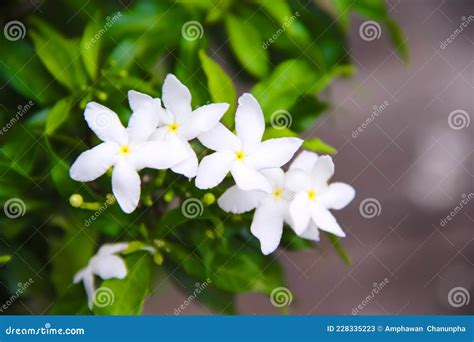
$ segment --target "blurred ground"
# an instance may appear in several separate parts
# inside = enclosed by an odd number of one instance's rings
[[[444,49],[440,45],[474,13],[474,2],[457,0],[390,0],[388,4],[393,17],[405,31],[411,54],[409,66],[403,65],[389,43],[383,26],[380,39],[365,41],[359,35],[360,17],[353,20],[350,53],[359,70],[356,78],[337,82],[328,95],[336,106],[320,120],[312,132],[337,148],[335,180],[351,183],[358,191],[356,198],[350,206],[336,215],[349,233],[343,244],[353,259],[352,267],[345,266],[324,240],[321,249],[302,253],[285,253],[278,256],[284,264],[294,301],[289,314],[348,315],[372,293],[374,283],[389,282],[360,310],[360,314],[474,314],[474,208],[473,163],[474,122],[468,124],[474,115],[474,18]],[[171,314],[186,298],[169,283],[164,283],[146,305],[145,314]],[[252,294],[239,297],[238,307],[241,314],[279,314],[267,298],[261,295]],[[464,287],[471,296],[470,304],[456,308],[448,303],[448,292],[455,287]],[[358,207],[364,199],[369,199],[379,215],[372,218],[362,216]],[[194,302],[181,314],[210,314],[206,309]],[[442,220],[464,200],[468,203],[443,225]],[[372,115],[374,105],[386,107],[377,115]],[[369,117],[373,119],[366,127],[362,127]],[[362,132],[353,133],[360,125]]]

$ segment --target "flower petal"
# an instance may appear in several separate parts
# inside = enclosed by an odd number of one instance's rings
[[[269,193],[273,190],[268,180],[262,174],[250,167],[241,162],[235,162],[232,167],[231,172],[235,182],[236,182],[237,186],[243,190],[249,191],[250,190],[260,190]]]
[[[251,94],[247,93],[241,96],[238,101],[239,103],[235,116],[235,122],[237,135],[242,142],[243,148],[247,150],[252,149],[261,142],[265,127],[264,116],[260,106],[256,99]]]
[[[155,131],[161,120],[166,115],[166,111],[161,107],[161,103],[159,99],[151,99],[146,103],[139,104],[136,110],[135,109],[129,120],[127,131],[129,135],[131,143],[140,143],[148,140]],[[130,98],[130,91],[129,96]]]
[[[102,256],[97,256],[91,259],[91,266],[94,274],[98,275],[100,278],[105,279],[115,278],[122,279],[126,277],[127,273],[127,268],[125,263],[122,258],[116,255],[106,255]]]
[[[270,169],[261,170],[260,173],[266,177],[269,182],[272,186],[273,187],[284,187],[284,183],[285,175],[284,171],[280,168],[268,168]]]
[[[239,214],[247,212],[256,208],[262,200],[266,195],[264,192],[256,191],[245,191],[234,185],[227,190],[219,197],[218,202],[219,207],[223,210],[230,213]]]
[[[289,209],[291,220],[293,224],[293,228],[295,232],[299,235],[303,233],[307,228],[309,224],[311,216],[311,204],[306,193],[303,192],[296,194],[294,198],[290,204]]]
[[[152,97],[146,94],[133,90],[129,90],[128,93],[128,99],[130,108],[134,111],[136,111],[140,109],[140,107],[148,105],[150,101],[154,101]]]
[[[171,168],[172,171],[176,173],[181,174],[188,178],[192,178],[196,176],[198,165],[198,160],[195,152],[191,146],[188,142],[183,140],[182,143],[186,151],[186,158]]]
[[[222,123],[218,123],[213,129],[205,133],[198,136],[199,141],[206,147],[212,150],[221,152],[226,151],[237,151],[241,149],[240,140],[226,127]]]
[[[187,158],[188,154],[186,147],[181,140],[173,136],[169,136],[165,141],[150,141],[134,147],[135,150],[130,158],[130,161],[134,166],[136,170],[140,170],[144,168],[165,169],[173,167]]]
[[[317,158],[315,163],[311,172],[311,176],[314,184],[318,185],[322,185],[322,184],[326,185],[329,179],[333,176],[334,172],[334,164],[331,157],[327,155],[325,155]]]
[[[262,253],[266,256],[276,250],[280,242],[283,230],[283,224],[284,222],[282,214],[276,206],[267,204],[258,207],[255,212],[251,226],[251,233],[259,239]]]
[[[312,185],[312,181],[309,173],[301,169],[292,169],[286,172],[285,179],[285,186],[290,190],[297,193],[303,191],[310,189]]]
[[[297,169],[301,169],[306,171],[309,172],[313,169],[315,163],[318,158],[318,156],[316,153],[307,151],[302,151],[294,160],[291,164],[289,168],[289,170]]]
[[[183,127],[181,128],[180,135],[185,139],[189,141],[210,130],[215,127],[229,107],[228,103],[216,103],[203,106],[198,108],[192,112],[187,120],[183,123]]]
[[[325,208],[320,204],[317,203],[311,206],[311,216],[314,222],[320,229],[341,237],[345,237],[346,236],[334,217],[330,212],[330,211]]]
[[[97,255],[109,255],[119,253],[124,251],[128,248],[129,244],[124,242],[123,243],[103,244],[99,249],[97,253]]]
[[[74,278],[74,283],[77,283],[81,281],[83,282],[85,290],[88,300],[88,306],[91,311],[93,306],[94,292],[94,276],[90,268],[88,267],[87,267],[76,274]]]
[[[172,113],[178,121],[190,114],[192,110],[191,105],[191,94],[186,86],[181,83],[174,75],[168,74],[163,84],[162,99],[166,109]]]
[[[103,143],[80,154],[71,167],[70,172],[70,177],[77,181],[87,182],[92,181],[103,175],[115,162],[117,158],[118,146],[111,143]]]
[[[224,178],[230,170],[234,161],[234,157],[233,153],[229,152],[216,152],[203,158],[198,167],[196,179],[195,183],[198,188],[203,189],[208,189],[216,186],[221,183]]]
[[[126,213],[131,213],[136,209],[140,196],[140,177],[132,164],[124,160],[120,160],[115,166],[112,175],[112,187],[113,193],[121,209]]]
[[[320,235],[319,230],[316,224],[312,221],[311,221],[307,229],[301,234],[299,236],[306,239],[315,241],[319,241],[320,239]]]
[[[268,168],[280,167],[288,162],[293,156],[303,142],[303,140],[296,138],[279,138],[275,139],[270,139],[259,144],[249,157],[249,161],[255,168],[257,170]]]
[[[343,183],[336,182],[329,185],[326,191],[323,192],[320,196],[320,201],[326,208],[331,209],[339,210],[345,207],[352,201],[355,196],[355,191],[353,187],[347,184]]]
[[[89,102],[85,109],[84,116],[91,130],[96,134],[98,138],[105,142],[112,142],[121,145],[128,143],[128,135],[126,130],[123,126],[118,117],[117,114],[108,108],[95,102]]]

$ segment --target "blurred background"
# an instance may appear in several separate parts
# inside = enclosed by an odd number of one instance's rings
[[[474,314],[474,201],[470,201],[445,225],[441,221],[474,192],[474,124],[466,124],[474,112],[474,21],[443,49],[442,45],[474,11],[474,2],[467,0],[391,0],[386,2],[392,16],[404,30],[410,51],[410,63],[404,66],[390,44],[386,32],[382,32],[380,39],[369,41],[362,40],[358,30],[363,20],[356,16],[352,22],[349,54],[359,70],[354,78],[335,82],[326,95],[334,105],[310,132],[337,148],[335,180],[351,183],[357,190],[357,197],[347,208],[335,214],[349,232],[343,243],[353,262],[352,266],[346,266],[327,244],[307,252],[277,252],[284,266],[294,300],[289,314],[350,315],[361,304],[360,315],[380,314],[401,315],[432,314]],[[175,287],[164,281],[157,294],[146,303],[145,314],[171,314],[187,298]],[[238,308],[241,314],[279,314],[266,297],[257,293],[239,296]],[[470,303],[457,308],[449,304],[449,292],[457,287],[467,288],[471,297]],[[194,301],[182,314],[212,314]],[[389,282],[369,300],[376,283],[378,287],[386,278]],[[388,102],[378,115],[373,115],[374,106],[379,107]],[[363,127],[369,117],[375,118]],[[457,115],[458,126],[452,122]],[[363,132],[354,134],[360,126]]]

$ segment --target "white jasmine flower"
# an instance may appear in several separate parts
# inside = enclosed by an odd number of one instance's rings
[[[320,156],[311,152],[303,151],[294,161],[291,165],[286,177],[287,187],[296,194],[290,204],[289,210],[293,228],[298,235],[315,234],[314,230],[320,229],[331,233],[338,236],[345,237],[344,233],[329,209],[339,210],[343,208],[352,201],[355,195],[355,190],[349,185],[342,183],[333,183],[328,185],[328,182],[334,173],[334,165],[330,156]]]
[[[229,188],[218,200],[218,204],[224,211],[239,214],[256,209],[254,215],[250,230],[253,235],[259,239],[262,252],[265,256],[271,253],[279,246],[285,222],[291,226],[292,224],[289,214],[289,204],[294,194],[286,188],[285,176],[284,172],[279,168],[261,170],[261,174],[266,177],[271,187],[271,191],[245,191],[236,186]],[[302,236],[308,239],[318,241],[319,237],[318,230],[313,227],[306,230]]]
[[[89,126],[103,143],[81,154],[70,168],[70,175],[72,179],[85,182],[92,181],[104,174],[110,166],[114,167],[112,175],[112,187],[113,193],[123,211],[129,214],[136,209],[140,196],[140,178],[137,172],[144,168],[166,169],[174,166],[185,159],[187,155],[186,151],[176,138],[165,141],[148,141],[160,121],[159,111],[150,110],[150,108],[160,109],[160,99],[155,99],[144,105],[145,95],[134,92],[130,94],[129,100],[131,107],[134,111],[129,121],[128,128],[124,128],[116,114],[106,107],[94,102],[88,103],[84,113],[85,118]]]
[[[205,105],[192,111],[191,102],[191,94],[186,86],[184,86],[173,74],[168,74],[163,85],[162,98],[165,108],[158,109],[150,104],[157,100],[150,97],[145,100],[146,95],[142,94],[143,102],[148,104],[148,109],[154,111],[160,112],[160,126],[152,136],[151,139],[160,141],[177,140],[183,147],[186,151],[187,155],[186,159],[178,164],[170,168],[175,172],[184,175],[189,178],[195,177],[198,164],[197,156],[188,141],[192,140],[215,127],[229,107],[228,103],[218,103]]]
[[[239,104],[235,116],[236,130],[237,134],[235,135],[223,125],[219,123],[214,129],[200,136],[199,139],[203,145],[216,152],[203,158],[198,168],[196,180],[196,186],[201,189],[206,189],[214,187],[221,183],[226,175],[230,171],[238,187],[243,190],[260,190],[271,192],[271,185],[259,171],[264,169],[280,167],[290,160],[303,141],[297,138],[285,138],[271,139],[261,142],[265,127],[263,113],[256,99],[250,94],[244,94],[239,99]]]
[[[74,277],[74,283],[83,282],[88,299],[88,306],[92,311],[94,297],[95,285],[95,276],[98,276],[104,280],[112,278],[124,279],[127,274],[127,268],[125,262],[117,254],[122,252],[128,248],[128,243],[118,243],[116,244],[106,244],[101,247],[96,254],[90,260],[87,266],[79,271]]]

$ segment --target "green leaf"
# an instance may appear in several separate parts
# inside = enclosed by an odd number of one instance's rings
[[[85,88],[87,84],[87,76],[81,61],[79,46],[80,44],[76,41],[71,39],[67,39],[58,32],[41,20],[36,19],[32,21],[36,30],[29,31],[30,35],[35,47],[36,52],[41,60],[54,78],[72,91],[76,91]]]
[[[227,125],[229,128],[233,128],[234,124],[234,116],[237,98],[236,90],[232,80],[230,78],[220,66],[217,62],[208,57],[204,50],[200,50],[199,55],[203,69],[207,78],[209,91],[213,102],[224,102],[229,104],[230,106],[222,119],[223,123]]]
[[[203,256],[207,266],[206,269],[208,278],[212,281],[212,285],[225,291],[238,293],[255,291],[270,294],[273,289],[284,284],[282,268],[277,259],[263,256],[260,250],[252,249],[243,242],[237,241],[230,241],[225,244],[210,245]]]
[[[203,205],[200,210],[201,214],[194,217],[187,215],[188,216],[183,215],[183,211],[186,207],[185,204],[183,209],[181,207],[173,209],[165,213],[161,218],[156,227],[156,234],[160,237],[167,234],[171,230],[190,221],[195,222],[199,220],[206,220],[212,223],[215,228],[217,228],[223,225],[222,221],[217,217],[206,211],[205,210]]]
[[[289,110],[296,102],[300,96],[308,94],[314,94],[318,86],[318,81],[320,80],[320,76],[309,63],[303,60],[292,59],[294,60],[288,60],[278,65],[269,77],[256,84],[252,90],[252,94],[257,98],[263,110],[267,122],[273,113],[278,110]]]
[[[89,22],[85,28],[81,41],[80,45],[81,49],[81,55],[85,68],[89,75],[92,80],[94,80],[97,78],[99,67],[99,54],[102,41],[101,39],[95,39],[95,35],[99,33],[100,29],[99,25],[97,24],[97,20],[93,19],[93,20]]]
[[[332,245],[337,252],[341,258],[347,265],[351,265],[352,263],[351,257],[350,257],[340,243],[340,238],[330,233],[326,233],[326,234],[330,241]]]
[[[398,53],[401,57],[404,62],[408,63],[410,58],[409,55],[409,50],[404,33],[400,28],[397,23],[390,19],[386,19],[385,23],[389,31],[390,36],[393,44]]]
[[[106,305],[102,307],[95,305],[93,308],[94,313],[100,315],[137,315],[141,313],[146,295],[148,294],[151,271],[151,258],[148,252],[139,252],[131,255],[126,258],[128,273],[124,279],[110,279],[103,281],[96,292],[97,296],[97,301],[100,301],[101,290],[110,305]]]
[[[58,300],[56,300],[51,308],[48,312],[49,315],[91,315],[92,313],[89,309],[87,305],[87,297],[84,290],[84,286],[82,282],[77,284],[70,284],[66,291],[64,291],[64,294],[60,296]]]
[[[338,151],[335,148],[327,144],[319,138],[312,138],[308,139],[305,139],[305,140],[302,146],[304,148],[311,151],[321,153],[334,154]]]
[[[60,100],[53,106],[49,112],[46,123],[45,132],[46,135],[50,135],[56,131],[56,129],[60,127],[68,118],[70,114],[74,100],[71,96]]]
[[[41,104],[45,104],[54,101],[60,96],[57,88],[51,82],[51,77],[43,66],[31,47],[24,41],[8,41],[2,36],[1,42],[2,46],[0,50],[0,74],[3,81],[25,97]]]
[[[236,17],[232,15],[226,15],[226,26],[229,37],[232,50],[242,66],[252,75],[258,78],[264,77],[269,72],[269,55],[267,50],[263,48],[263,41],[260,36],[259,30],[249,22],[241,18]]]
[[[11,255],[0,255],[0,266],[2,266],[9,262],[11,259],[12,258]]]

